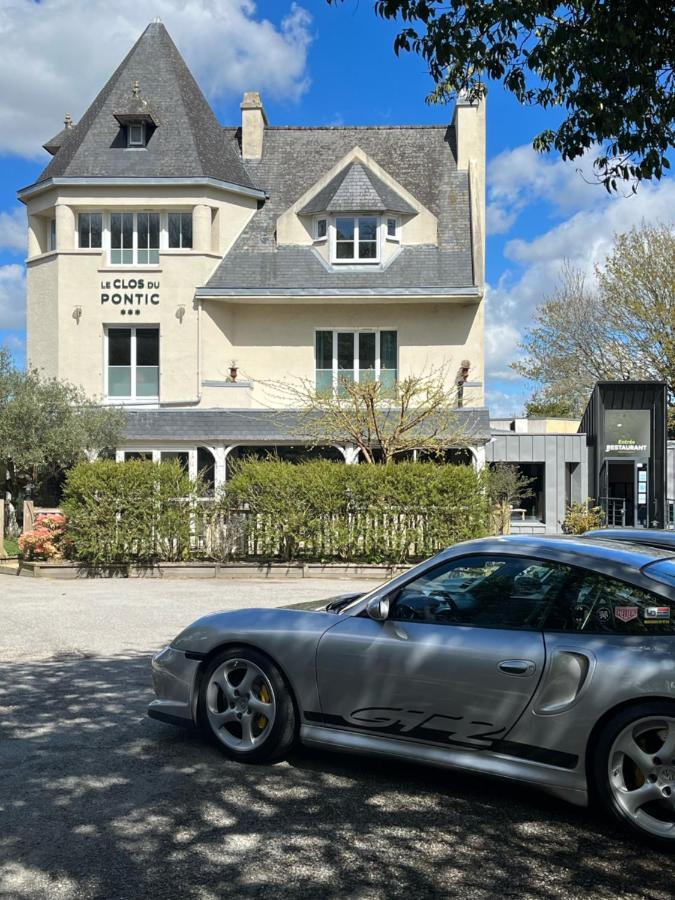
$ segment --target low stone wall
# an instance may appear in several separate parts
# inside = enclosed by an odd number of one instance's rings
[[[209,562],[163,563],[147,566],[127,564],[104,567],[89,566],[62,560],[45,562],[20,562],[18,568],[0,573],[32,577],[44,577],[58,579],[99,578],[273,578],[281,577],[302,578],[319,578],[360,577],[384,581],[406,570],[411,566],[392,567],[387,565],[307,563],[303,564],[263,563],[239,563],[225,564]]]

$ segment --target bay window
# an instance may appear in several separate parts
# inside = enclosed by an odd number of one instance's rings
[[[168,244],[169,248],[184,248],[191,249],[193,245],[192,230],[192,212],[168,212]]]
[[[81,248],[93,249],[102,247],[103,224],[103,218],[102,213],[80,213],[78,217],[78,246]]]
[[[107,371],[106,384],[106,394],[108,398],[129,399],[159,399],[159,329],[155,327],[144,327],[122,328],[112,327],[107,329],[106,338]]]
[[[130,213],[112,213],[110,217],[111,245],[110,260],[112,264],[133,264],[134,259],[133,239],[134,235],[134,215]]]
[[[155,265],[159,263],[160,236],[160,212],[141,212],[137,213],[125,212],[112,212],[110,216],[110,262],[114,265]]]
[[[153,213],[140,213],[136,214],[137,222],[137,260],[138,264],[159,264],[159,213],[155,212]]]
[[[334,393],[345,395],[345,382],[357,382],[361,383],[379,381],[387,392],[392,391],[398,378],[397,359],[397,332],[390,330],[317,330],[315,346],[316,376],[316,388],[318,393]]]
[[[377,216],[337,216],[335,220],[333,258],[333,262],[378,262],[379,258],[378,231],[379,227],[379,220]]]

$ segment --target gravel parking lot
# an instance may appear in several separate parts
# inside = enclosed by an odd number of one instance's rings
[[[0,588],[0,898],[190,898],[255,897],[388,898],[392,897],[529,898],[672,898],[675,858],[653,850],[587,812],[518,786],[410,765],[299,750],[287,762],[271,767],[232,764],[199,736],[148,719],[144,712],[151,695],[149,656],[196,616],[216,608],[278,605],[348,591],[358,586],[348,580],[132,581],[64,582],[3,577]]]

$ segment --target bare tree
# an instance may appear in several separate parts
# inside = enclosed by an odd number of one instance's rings
[[[643,226],[616,237],[612,252],[602,267],[597,267],[594,278],[589,280],[568,265],[564,266],[558,288],[538,309],[533,326],[527,332],[521,347],[523,359],[513,364],[513,369],[540,385],[534,397],[538,403],[564,404],[577,414],[582,412],[592,387],[597,380],[658,379],[675,386],[675,236],[672,225]]]
[[[283,401],[284,407],[300,410],[300,429],[305,439],[312,445],[351,444],[357,447],[366,463],[375,463],[379,459],[386,464],[398,456],[416,451],[428,455],[440,456],[449,449],[468,447],[476,428],[464,415],[461,422],[457,413],[458,393],[456,388],[448,388],[448,379],[444,369],[437,369],[418,375],[407,376],[390,388],[375,380],[354,381],[340,378],[336,391],[318,391],[312,379],[299,379],[268,384],[271,393]]]

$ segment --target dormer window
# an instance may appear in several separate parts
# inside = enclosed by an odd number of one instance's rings
[[[126,133],[126,148],[131,149],[142,149],[148,147],[148,142],[154,131],[159,125],[159,119],[145,99],[141,95],[140,84],[135,80],[130,94],[120,100],[114,115],[122,129],[122,141]]]
[[[396,217],[388,217],[386,221],[386,234],[387,240],[391,240],[395,241],[399,240],[398,229],[398,223]]]
[[[140,148],[145,147],[146,143],[145,136],[145,122],[137,122],[135,123],[130,123],[127,127],[127,146],[130,148]]]
[[[327,218],[319,218],[316,223],[316,240],[325,240],[327,237]]]
[[[379,247],[378,236],[379,220],[377,216],[337,216],[335,220],[332,253],[332,261],[336,263],[377,263],[379,259]]]

